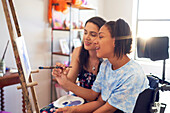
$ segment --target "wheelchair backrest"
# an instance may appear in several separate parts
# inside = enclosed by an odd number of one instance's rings
[[[159,85],[159,80],[151,75],[148,75],[147,77],[149,81],[149,84],[150,88],[146,89],[141,93],[139,95],[137,99],[133,113],[151,113],[150,110],[151,105],[153,102],[154,98],[155,90]],[[159,93],[157,93],[156,98],[157,96],[156,101],[159,101]]]

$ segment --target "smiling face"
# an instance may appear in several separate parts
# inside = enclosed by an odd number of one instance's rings
[[[115,38],[112,38],[108,28],[107,28],[105,24],[99,31],[99,39],[98,37],[95,41],[96,50],[97,54],[97,57],[102,58],[107,58],[112,57],[114,56]]]
[[[84,42],[84,48],[87,50],[95,50],[95,46],[94,41],[97,37],[98,39],[98,33],[99,29],[98,26],[90,22],[88,22],[85,27],[84,30],[83,40]]]

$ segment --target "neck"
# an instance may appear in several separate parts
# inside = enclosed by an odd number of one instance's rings
[[[89,59],[95,60],[93,59],[99,59],[97,56],[97,54],[95,50],[91,50],[90,52],[89,50]]]
[[[115,70],[121,67],[130,61],[130,59],[127,55],[123,55],[123,57],[118,59],[117,57],[110,58],[108,59],[112,65],[112,69]]]
[[[89,51],[89,55],[88,64],[88,68],[89,72],[91,72],[96,75],[97,74],[97,70],[99,62],[99,58],[97,56],[96,51]]]

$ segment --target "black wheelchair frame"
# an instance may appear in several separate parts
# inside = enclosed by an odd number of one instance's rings
[[[166,104],[162,103],[159,102],[159,91],[170,91],[170,86],[169,84],[165,84],[159,87],[160,82],[159,78],[152,75],[148,75],[147,77],[149,81],[150,88],[146,89],[141,93],[140,93],[138,97],[134,108],[133,113],[164,113],[166,106]],[[124,112],[120,110],[117,110],[113,113],[124,113]]]
[[[147,76],[149,80],[149,82],[150,88],[149,88],[145,90],[139,95],[137,100],[136,103],[133,113],[164,113],[166,106],[166,104],[162,103],[159,102],[159,91],[170,91],[170,85],[166,84],[161,84],[163,85],[159,87],[160,83],[160,82],[159,78],[152,75],[148,75],[150,76]]]

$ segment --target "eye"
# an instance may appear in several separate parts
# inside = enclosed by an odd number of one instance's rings
[[[103,38],[103,36],[101,35],[99,35],[99,38]]]
[[[87,33],[87,31],[84,31],[85,36]]]
[[[97,37],[97,33],[95,32],[91,32],[91,36],[93,37]]]

